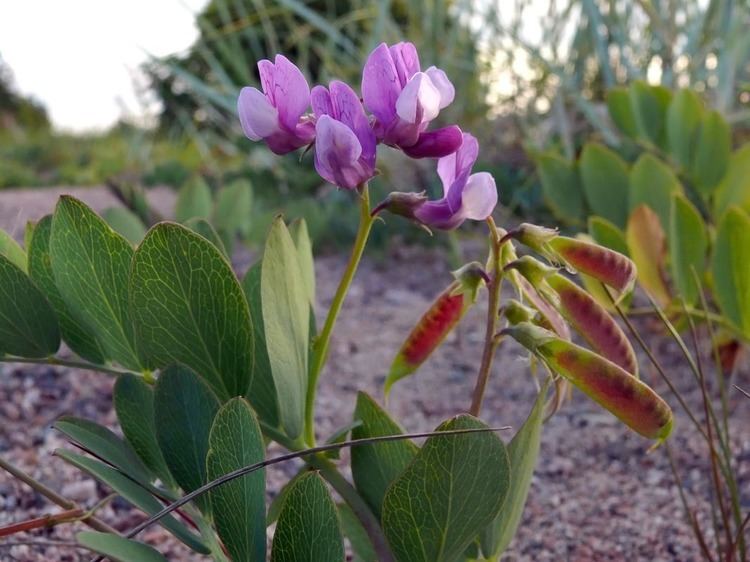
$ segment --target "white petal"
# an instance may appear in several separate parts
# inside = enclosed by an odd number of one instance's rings
[[[238,110],[242,127],[246,136],[252,140],[259,140],[270,136],[279,130],[278,115],[277,109],[273,107],[264,94],[255,88],[249,87],[245,87],[241,91],[238,101]]]
[[[479,172],[470,176],[462,194],[462,213],[466,218],[474,220],[484,220],[492,213],[497,203],[498,195],[495,181],[491,174],[484,172]]]
[[[443,109],[453,102],[455,95],[455,89],[444,71],[434,66],[430,66],[425,72],[429,77],[435,87],[436,87],[440,94],[440,109]]]
[[[439,92],[430,79],[425,73],[418,72],[411,78],[402,91],[399,96],[396,103],[396,109],[398,116],[405,121],[413,124],[429,122],[435,118],[439,113],[441,97]]]

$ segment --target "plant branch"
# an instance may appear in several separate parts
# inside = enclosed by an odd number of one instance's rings
[[[323,445],[300,451],[295,451],[240,468],[226,474],[198,488],[167,506],[135,527],[124,536],[128,538],[133,538],[143,530],[172,512],[207,492],[219,486],[250,473],[261,469],[297,458],[302,458],[333,450],[361,445],[435,436],[435,435],[446,436],[461,434],[493,432],[510,429],[508,426],[492,428],[478,428],[432,432],[426,432],[383,436],[358,439],[337,443]]]
[[[495,353],[500,340],[495,337],[497,326],[500,292],[503,276],[503,269],[501,261],[501,249],[505,239],[500,235],[492,217],[488,217],[487,224],[490,232],[491,262],[491,276],[488,286],[489,297],[484,346],[481,362],[472,396],[472,403],[468,412],[475,416],[479,416]]]
[[[51,357],[36,359],[24,358],[9,356],[1,356],[0,363],[38,364],[43,365],[57,366],[80,369],[100,372],[115,376],[128,373],[129,371],[120,370],[90,363],[83,361],[66,360],[55,357]]]
[[[21,470],[0,457],[0,467],[4,470],[36,491],[55,504],[67,510],[72,510],[81,509],[75,503],[65,498]],[[84,511],[84,517],[80,520],[93,529],[100,531],[115,534],[119,534],[116,530],[92,515],[86,516],[87,515]]]
[[[368,186],[365,182],[360,189],[360,222],[350,258],[339,284],[328,312],[323,328],[313,344],[312,364],[310,370],[305,409],[305,439],[308,445],[315,446],[314,416],[317,385],[321,372],[327,358],[331,335],[344,301],[360,262],[373,224],[376,219],[370,215],[370,203]]]

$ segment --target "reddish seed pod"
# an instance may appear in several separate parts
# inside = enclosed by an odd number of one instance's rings
[[[519,275],[516,275],[516,280],[524,295],[530,303],[539,313],[547,327],[553,330],[558,335],[564,339],[570,339],[570,332],[567,324],[557,310],[546,301],[526,279]]]
[[[563,316],[583,337],[592,347],[596,351],[628,372],[636,376],[638,372],[638,366],[635,353],[630,342],[620,327],[606,310],[592,297],[576,284],[560,274],[555,274],[547,279],[548,284],[555,290],[559,298],[559,309]]]
[[[601,406],[609,411],[629,427],[644,437],[661,441],[665,440],[671,432],[673,424],[673,415],[669,405],[648,386],[628,373],[616,364],[589,350],[557,337],[553,333],[527,323],[507,328],[504,332],[513,337],[528,349],[543,359],[550,368],[569,381]]]
[[[569,237],[558,236],[548,242],[548,246],[566,263],[576,270],[591,276],[616,289],[622,294],[628,293],[633,287],[636,280],[637,272],[635,265],[629,258],[618,252],[596,244]]]
[[[467,308],[466,302],[470,295],[460,291],[460,284],[457,280],[449,286],[433,303],[421,318],[406,339],[394,360],[385,383],[385,394],[388,395],[391,387],[396,381],[414,372],[430,355],[440,344],[457,324]]]

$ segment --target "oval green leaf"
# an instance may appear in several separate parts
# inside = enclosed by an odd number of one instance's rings
[[[410,463],[418,451],[418,447],[406,439],[392,442],[362,445],[351,448],[351,465],[353,480],[358,491],[376,515],[380,518],[383,499],[388,488]],[[352,430],[352,439],[359,439],[402,434],[403,430],[370,396],[363,392],[358,392],[354,417],[362,423]]]
[[[116,562],[167,562],[166,558],[153,548],[145,544],[113,534],[93,531],[85,531],[77,534],[76,539],[78,543]]]
[[[322,478],[316,472],[310,472],[296,478],[286,496],[278,521],[272,545],[271,562],[343,562],[345,553],[336,507]]]
[[[181,188],[175,206],[175,217],[177,221],[183,223],[192,218],[197,217],[207,219],[211,218],[213,207],[213,201],[210,188],[202,177],[198,176],[194,176]]]
[[[677,91],[671,101],[667,111],[667,138],[670,153],[678,164],[685,170],[692,169],[695,139],[704,113],[703,104],[698,94],[688,88]]]
[[[130,278],[130,297],[139,348],[152,366],[159,367],[174,363],[185,364],[203,377],[221,400],[245,394],[252,372],[253,356],[252,325],[248,305],[243,292],[229,264],[217,248],[206,239],[183,226],[173,223],[162,223],[151,229],[135,253]]]
[[[27,272],[28,262],[26,253],[23,249],[10,234],[1,229],[0,230],[0,256],[3,256],[25,273]]]
[[[701,276],[705,269],[706,256],[708,248],[708,239],[705,224],[699,212],[684,195],[674,194],[672,201],[669,243],[672,278],[676,291],[687,304],[695,304],[699,296],[700,287],[696,285],[695,275]]]
[[[456,562],[482,530],[494,520],[507,496],[510,480],[510,467],[508,454],[501,440],[493,432],[430,437],[412,462],[389,488],[384,499],[382,521],[385,535],[398,562]],[[486,427],[483,423],[468,415],[461,415],[440,425],[436,431]]]
[[[720,217],[728,210],[731,205],[735,205],[750,214],[750,144],[746,144],[733,153],[725,176],[716,190],[715,207],[715,215]]]
[[[52,268],[56,284],[72,316],[85,327],[88,333],[95,334],[106,359],[117,361],[126,368],[140,370],[142,364],[136,349],[127,288],[133,252],[133,248],[127,240],[113,230],[85,204],[69,196],[61,196],[53,216],[49,245]]]
[[[695,149],[692,163],[691,176],[696,187],[703,196],[710,196],[716,187],[725,175],[730,160],[731,146],[731,131],[729,125],[717,111],[711,111],[703,117],[695,142]]]
[[[589,206],[594,214],[602,216],[620,228],[625,226],[627,218],[629,179],[627,163],[619,156],[605,146],[595,143],[588,143],[583,150],[580,162],[580,172],[584,190]]]
[[[29,276],[44,293],[56,313],[62,338],[73,351],[83,358],[100,365],[105,361],[102,349],[93,333],[80,321],[72,315],[56,284],[52,267],[49,246],[52,222],[52,215],[47,215],[40,220],[35,227],[29,245]]]
[[[307,389],[310,312],[309,294],[304,281],[297,250],[282,217],[276,217],[267,239],[261,267],[261,302],[267,351],[272,374],[278,396],[281,422],[288,436],[293,439],[302,434],[305,397]]]
[[[142,220],[134,213],[131,210],[124,207],[112,207],[105,210],[102,216],[107,223],[117,232],[133,244],[136,245],[142,240],[146,233],[147,229]]]
[[[55,313],[44,295],[24,272],[4,256],[0,254],[0,354],[4,353],[27,358],[42,358],[52,355],[58,350],[60,343],[60,335]]]
[[[714,294],[722,312],[730,321],[746,338],[750,338],[750,215],[736,207],[730,207],[719,223],[712,259],[712,271],[714,282]]]
[[[665,232],[669,230],[671,201],[673,194],[678,194],[683,192],[682,186],[672,170],[665,164],[649,153],[644,153],[633,166],[630,175],[629,211],[631,212],[640,205],[645,204],[656,213]]]
[[[556,217],[570,224],[580,224],[585,212],[585,204],[583,190],[576,163],[568,161],[558,154],[551,152],[544,152],[534,155],[534,160],[538,168],[543,193],[546,201]]]
[[[214,517],[214,522],[220,538],[234,562],[264,562],[266,553],[265,476],[265,470],[260,470],[233,480],[213,489],[209,495]],[[206,462],[208,480],[212,481],[234,470],[262,461],[264,457],[264,448],[263,438],[254,413],[246,400],[242,398],[234,398],[222,406],[216,415],[209,436],[209,449]]]

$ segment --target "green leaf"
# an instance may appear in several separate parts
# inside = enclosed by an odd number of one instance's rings
[[[725,175],[730,160],[731,146],[731,132],[728,124],[719,112],[711,111],[703,117],[695,142],[694,155],[692,161],[691,176],[698,191],[705,197],[710,195]]]
[[[267,351],[261,299],[261,274],[262,262],[257,262],[248,271],[242,281],[242,287],[249,305],[250,312],[253,319],[254,361],[252,375],[249,387],[245,395],[263,420],[277,428],[279,424],[279,409],[274,381]]]
[[[714,283],[714,295],[722,312],[730,321],[746,338],[750,337],[750,216],[737,207],[730,207],[719,222],[711,265]]]
[[[195,176],[184,185],[179,192],[175,207],[175,217],[177,221],[183,223],[192,218],[197,217],[207,219],[211,217],[213,206],[213,202],[210,189],[201,176]]]
[[[288,436],[293,439],[299,436],[302,430],[304,413],[304,403],[307,386],[310,303],[299,263],[297,250],[282,218],[278,216],[272,226],[266,243],[261,270],[261,299],[267,351],[280,407],[281,422]]]
[[[639,283],[662,307],[666,307],[671,301],[671,296],[665,279],[666,251],[666,238],[658,216],[647,205],[640,205],[634,210],[629,219],[626,234],[630,257],[637,267]]]
[[[629,90],[630,97],[633,108],[639,136],[642,140],[657,146],[664,146],[666,138],[665,124],[667,108],[671,100],[671,92],[660,86],[650,86],[645,81],[637,80],[632,83]]]
[[[272,545],[271,562],[344,562],[344,547],[336,507],[321,477],[316,472],[310,472],[297,478],[287,494],[277,525]]]
[[[222,239],[210,223],[206,219],[195,217],[186,221],[184,224],[187,228],[200,235],[206,239],[219,249],[223,256],[229,260],[230,256]]]
[[[211,490],[210,497],[215,526],[233,561],[260,562],[265,561],[266,545],[265,482],[265,470],[259,470]],[[250,406],[243,398],[234,398],[222,406],[215,417],[209,437],[209,449],[206,463],[208,480],[212,481],[234,470],[262,461],[264,457],[264,443],[255,415]]]
[[[571,224],[576,224],[580,223],[585,212],[585,205],[583,189],[575,162],[570,162],[554,152],[544,152],[536,155],[534,159],[539,172],[544,197],[556,217]]]
[[[163,506],[154,496],[138,484],[115,469],[96,460],[64,449],[57,449],[55,454],[70,464],[83,471],[110,487],[128,502],[149,515],[153,515],[161,510]],[[169,531],[182,542],[195,551],[205,554],[209,552],[208,548],[190,531],[173,517],[169,515],[159,519],[159,524]]]
[[[660,219],[661,225],[665,232],[669,230],[672,194],[683,192],[681,184],[671,169],[652,155],[644,152],[638,159],[632,168],[630,175],[629,211],[631,212],[641,204],[645,204],[655,212]]]
[[[144,464],[167,486],[174,487],[175,483],[169,470],[156,438],[156,431],[154,407],[154,389],[142,379],[132,374],[119,375],[114,387],[113,399],[118,420],[127,441]]]
[[[116,562],[167,562],[167,559],[161,555],[158,551],[148,545],[113,534],[93,531],[85,531],[77,533],[76,538],[78,543]]]
[[[580,162],[580,170],[584,190],[589,206],[594,214],[600,215],[620,228],[624,228],[627,218],[629,181],[627,164],[615,153],[602,145],[594,143],[589,143],[584,147]]]
[[[156,384],[154,399],[154,406],[157,441],[170,471],[175,480],[185,492],[191,492],[206,483],[206,458],[209,446],[209,435],[213,421],[220,404],[213,392],[200,377],[190,370],[181,366],[169,366],[161,375]],[[196,501],[205,511],[208,506],[208,501],[204,496]]]
[[[36,225],[36,223],[32,221],[27,221],[25,226],[24,233],[24,238],[23,240],[27,254],[31,245],[31,242]]]
[[[732,154],[726,174],[716,190],[715,209],[715,216],[720,217],[728,210],[731,205],[735,205],[750,213],[750,144],[746,144]]]
[[[229,264],[214,245],[185,227],[172,223],[161,223],[150,230],[134,255],[130,285],[131,304],[140,350],[153,366],[160,367],[174,363],[184,364],[203,377],[222,401],[245,393],[250,380],[253,358],[252,324],[247,303],[242,290]]]
[[[459,558],[476,537],[497,515],[506,497],[510,483],[510,467],[508,454],[501,440],[493,433],[481,433],[430,437],[413,461],[387,491],[383,504],[383,529],[398,562],[453,562]],[[461,415],[441,424],[436,431],[486,427],[483,423],[468,415]]]
[[[669,243],[672,278],[678,294],[684,299],[687,304],[694,304],[698,299],[700,287],[696,285],[695,274],[702,275],[705,269],[706,256],[708,248],[708,240],[705,223],[699,212],[684,195],[675,194],[672,199]]]
[[[127,282],[134,250],[129,242],[114,231],[85,204],[69,196],[62,196],[57,205],[52,221],[49,245],[52,268],[56,284],[72,316],[91,334],[95,334],[104,354],[104,358],[117,361],[126,368],[137,370],[141,369],[141,362],[136,350],[127,290]]]
[[[228,233],[232,239],[237,235],[246,237],[250,229],[250,219],[252,211],[252,187],[248,180],[239,179],[220,189],[217,196],[217,201],[214,216],[217,230]]]
[[[112,466],[145,488],[149,488],[154,478],[132,449],[119,437],[107,428],[92,421],[71,416],[63,416],[52,425],[72,441],[80,446],[90,454]]]
[[[54,354],[60,346],[59,330],[54,311],[43,294],[26,274],[4,256],[0,255],[0,354],[5,353],[21,357],[42,358]]]
[[[510,483],[508,495],[499,513],[491,524],[481,532],[481,549],[485,558],[495,559],[506,549],[515,535],[521,521],[540,447],[547,384],[538,395],[526,420],[510,442],[507,449],[510,461]]]
[[[624,232],[609,221],[600,217],[593,216],[588,219],[588,229],[589,233],[595,242],[627,256],[628,252],[627,244]]]
[[[606,97],[606,102],[610,116],[615,124],[622,133],[631,138],[636,138],[638,131],[638,126],[628,90],[619,86],[608,91]]]
[[[339,518],[343,534],[348,540],[354,555],[353,562],[378,562],[377,555],[366,531],[362,524],[347,504],[343,503],[337,504]]]
[[[380,517],[383,499],[388,488],[410,463],[418,452],[418,447],[406,439],[390,442],[357,446],[351,449],[351,466],[354,483],[359,493],[372,509],[376,516]],[[361,421],[361,425],[352,430],[352,438],[357,439],[402,434],[403,430],[370,396],[363,392],[358,392],[354,418]]]
[[[62,338],[73,351],[83,358],[97,364],[104,363],[103,353],[100,346],[95,337],[84,324],[80,322],[73,316],[58,289],[54,277],[49,250],[49,243],[51,231],[52,215],[47,215],[40,220],[35,227],[29,246],[29,275],[36,285],[42,290],[49,301],[57,317]]]
[[[25,252],[12,236],[0,228],[0,256],[3,256],[25,273],[27,272],[27,256]]]
[[[312,243],[309,234],[306,221],[302,218],[295,221],[290,225],[290,233],[293,239],[299,255],[299,263],[306,290],[311,304],[315,304],[316,294],[316,284],[314,264],[314,258],[312,248]]]
[[[142,240],[146,233],[147,229],[141,219],[134,213],[130,210],[124,207],[112,207],[105,210],[102,216],[107,223],[117,232],[133,244],[136,245]]]
[[[704,113],[703,104],[699,96],[690,89],[680,89],[674,96],[667,110],[667,136],[670,153],[683,169],[688,170],[693,166],[694,143]]]

